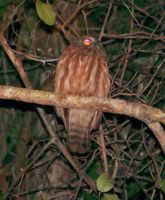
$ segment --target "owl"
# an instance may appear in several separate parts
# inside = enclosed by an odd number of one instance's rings
[[[109,95],[110,87],[111,86],[107,59],[105,53],[98,43],[94,37],[86,36],[74,42],[67,47],[63,52],[60,58],[55,70],[54,85],[54,93],[65,96],[72,95],[76,95],[82,97],[89,97],[93,96],[98,97],[106,97]],[[66,129],[67,135],[67,143],[69,148],[71,152],[76,153],[82,154],[88,152],[90,148],[91,132],[99,127],[100,120],[103,113],[101,111],[97,111],[85,109],[69,108],[57,108],[57,113],[62,119],[64,123]]]

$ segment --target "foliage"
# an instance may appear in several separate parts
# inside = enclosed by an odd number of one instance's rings
[[[98,191],[104,193],[102,192],[107,192],[113,188],[113,184],[111,180],[109,180],[105,173],[102,173],[98,178],[96,182],[96,184]]]
[[[56,17],[55,11],[54,11],[52,6],[48,3],[43,3],[39,1],[36,1],[36,8],[38,15],[41,19],[42,20],[48,25],[54,25],[55,21],[55,17]]]
[[[69,44],[67,36],[72,38],[86,34],[89,34],[101,39],[100,44],[105,49],[110,66],[110,72],[112,79],[111,97],[123,99],[156,107],[165,110],[165,74],[164,59],[165,55],[164,48],[164,26],[165,22],[164,13],[165,2],[156,0],[121,0],[113,1],[107,21],[105,21],[109,6],[109,1],[92,0],[88,1],[70,1],[60,0],[44,1],[0,0],[0,17],[1,29],[14,53],[22,62],[29,79],[35,89],[40,89],[46,78],[51,76],[61,52]],[[92,150],[86,155],[72,155],[74,159],[81,164],[81,169],[97,183],[97,192],[91,191],[85,182],[79,178],[67,160],[53,144],[49,145],[50,137],[36,110],[36,105],[30,105],[23,103],[17,103],[10,101],[0,100],[0,199],[40,199],[58,198],[69,199],[100,199],[104,200],[115,199],[147,199],[157,200],[165,198],[165,166],[164,155],[158,143],[151,130],[143,123],[136,119],[126,116],[113,115],[105,113],[102,121],[108,165],[108,178],[104,173],[105,163],[100,148],[98,138],[98,130],[92,133]],[[0,85],[25,87],[13,65],[1,46],[0,55]],[[51,107],[45,108],[49,120],[58,131],[59,138],[66,144],[66,135],[62,122],[54,113]],[[104,33],[100,35],[104,23]]]

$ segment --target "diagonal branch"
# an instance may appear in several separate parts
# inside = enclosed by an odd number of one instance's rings
[[[54,140],[55,144],[62,153],[67,159],[78,174],[80,178],[82,177],[82,173],[84,174],[80,168],[79,164],[75,162],[75,161],[70,153],[63,143],[61,142],[56,133],[53,129],[49,122],[43,109],[39,108],[37,108],[37,110],[47,130],[52,138],[54,138]],[[32,87],[31,83],[29,80],[24,70],[21,60],[16,56],[11,48],[8,44],[3,34],[4,33],[0,33],[0,42],[4,50],[10,59],[14,66],[18,72],[24,84],[28,89],[29,91]],[[94,190],[92,191],[96,191],[95,183],[91,178],[86,175],[84,175],[83,178],[88,185]],[[18,93],[20,94],[19,91]]]

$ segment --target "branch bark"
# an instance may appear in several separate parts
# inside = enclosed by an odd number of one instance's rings
[[[148,125],[148,126],[153,132],[155,136],[159,142],[162,149],[165,154],[165,132],[162,127],[160,123],[165,124],[165,112],[162,111],[156,108],[154,108],[144,104],[131,102],[128,102],[124,100],[113,99],[93,97],[89,97],[67,96],[69,97],[56,95],[53,93],[36,90],[27,89],[14,87],[4,86],[0,86],[0,99],[4,99],[21,101],[25,102],[38,104],[43,105],[47,105],[59,107],[63,107],[70,108],[70,107],[77,108],[81,108],[95,110],[101,110],[105,112],[115,113],[118,114],[125,115],[136,118],[142,121]]]
[[[129,102],[124,100],[105,98],[92,97],[66,96],[55,95],[54,93],[37,90],[28,89],[8,86],[0,86],[0,99],[5,99],[21,101],[29,103],[33,103],[43,105],[47,105],[59,107],[70,108],[72,107],[77,108],[82,108],[107,112],[118,114],[125,115],[136,118],[144,122],[144,123],[159,122],[163,124],[165,124],[165,112],[161,111],[161,110],[141,103]]]

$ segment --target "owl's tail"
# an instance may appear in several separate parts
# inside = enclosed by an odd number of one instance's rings
[[[69,119],[68,124],[68,134],[67,136],[68,144],[70,151],[75,152],[73,153],[78,153],[82,154],[90,150],[91,131],[96,128],[96,124],[98,121],[98,117],[97,112],[93,111],[86,110],[80,109],[70,109],[68,115],[69,115],[68,118]]]

